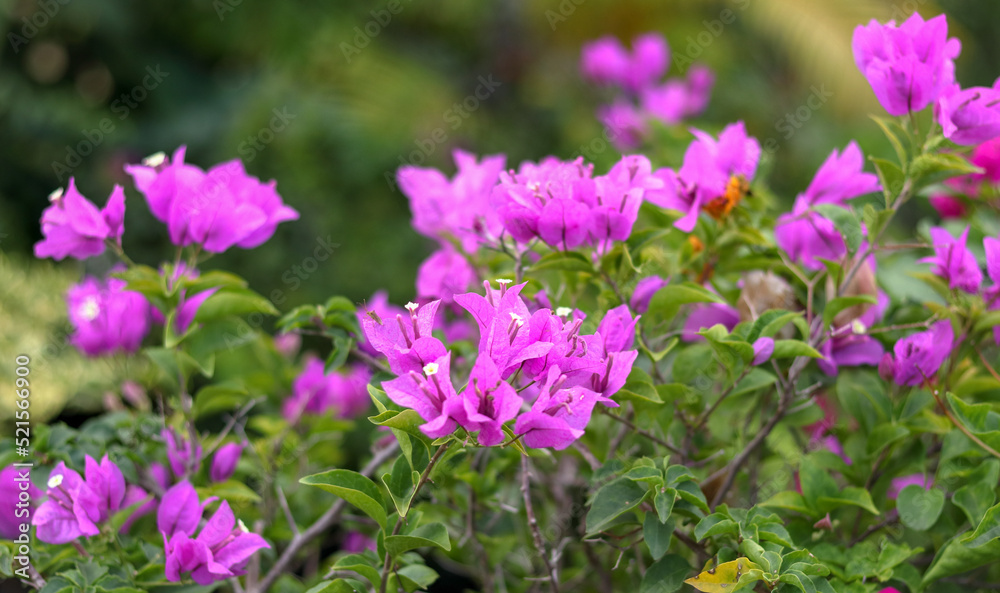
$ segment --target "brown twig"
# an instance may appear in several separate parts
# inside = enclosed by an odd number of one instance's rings
[[[522,484],[521,489],[524,501],[526,513],[534,544],[544,563],[549,574],[549,580],[553,593],[559,593],[558,576],[554,567],[550,561],[547,555],[545,546],[532,505],[530,495],[530,479],[529,475],[530,469],[527,455],[522,457]]]
[[[618,422],[628,426],[631,430],[660,445],[677,454],[682,454],[681,450],[666,441],[647,431],[640,428],[630,421],[619,416],[615,415],[604,409],[600,409],[602,413]]]

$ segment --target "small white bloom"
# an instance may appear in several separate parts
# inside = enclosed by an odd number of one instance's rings
[[[238,528],[244,533],[249,533],[250,531],[245,524],[242,519],[238,519]]]
[[[513,282],[511,279],[503,278],[499,278],[495,280],[498,284],[503,285],[509,284]]]
[[[524,321],[523,318],[515,313],[511,312],[510,315],[512,319],[512,321],[515,325],[519,326],[523,325]]]
[[[557,316],[562,317],[566,317],[572,314],[572,309],[568,307],[558,307],[555,312]]]
[[[438,373],[439,369],[439,364],[432,362],[424,366],[423,369],[425,375],[429,377]]]
[[[416,311],[419,307],[420,306],[416,303],[412,302],[408,302],[405,306],[406,309],[411,312],[411,313]]]
[[[100,314],[100,307],[99,303],[95,297],[91,296],[85,299],[78,309],[78,314],[87,321],[92,321]]]
[[[852,330],[854,334],[866,334],[868,327],[859,319],[855,319],[852,323]]]
[[[143,159],[142,164],[151,167],[156,167],[162,164],[166,161],[166,154],[161,151],[147,157]]]
[[[49,489],[53,489],[59,487],[62,483],[65,477],[61,474],[50,476],[47,485]]]
[[[58,188],[51,192],[48,197],[49,202],[53,203],[61,199],[64,193],[64,188]]]

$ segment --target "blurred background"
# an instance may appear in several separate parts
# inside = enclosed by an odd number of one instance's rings
[[[338,2],[206,0],[137,3],[120,0],[1,0],[0,19],[6,40],[0,49],[0,337],[3,377],[12,369],[14,354],[49,349],[62,368],[49,376],[51,394],[70,394],[109,369],[81,361],[63,342],[67,327],[61,296],[84,273],[103,274],[113,262],[109,256],[88,261],[38,262],[30,257],[47,195],[74,176],[82,193],[101,206],[116,182],[128,192],[124,247],[134,260],[156,266],[170,250],[165,227],[153,218],[121,168],[148,155],[188,145],[188,161],[203,167],[241,157],[251,175],[276,180],[283,199],[303,214],[299,221],[282,224],[271,242],[250,251],[234,249],[205,266],[234,269],[264,296],[282,290],[281,311],[341,293],[357,303],[383,287],[397,303],[411,299],[416,268],[433,246],[410,228],[407,201],[394,185],[394,170],[406,163],[437,167],[452,175],[451,149],[508,154],[508,165],[553,154],[562,157],[587,155],[602,173],[620,155],[613,149],[593,150],[603,133],[593,111],[611,97],[582,82],[578,72],[580,45],[608,33],[627,41],[645,31],[661,31],[670,42],[675,63],[668,75],[681,75],[689,60],[707,63],[718,75],[708,111],[690,124],[715,131],[736,118],[745,120],[750,133],[775,146],[768,184],[788,204],[831,150],[857,138],[867,154],[890,155],[890,149],[867,115],[881,111],[852,58],[850,43],[853,28],[872,19],[901,21],[916,9],[927,19],[943,11],[949,14],[949,32],[964,44],[956,69],[963,86],[990,85],[1000,71],[1000,4],[954,0],[746,0],[689,2],[657,0],[480,0]],[[331,257],[307,274],[295,271],[324,241],[335,244]],[[719,19],[728,8],[735,18]]]

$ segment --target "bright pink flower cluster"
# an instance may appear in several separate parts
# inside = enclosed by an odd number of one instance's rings
[[[103,281],[88,277],[68,291],[67,300],[70,321],[75,329],[69,341],[87,356],[109,355],[119,352],[136,352],[150,328],[152,311],[147,299],[139,293],[125,290],[126,281],[115,278],[109,278]]]
[[[975,145],[1000,136],[1000,79],[991,87],[975,87],[963,89],[956,83],[954,61],[962,50],[958,39],[948,37],[946,16],[940,15],[926,21],[916,12],[900,25],[892,21],[884,25],[873,20],[866,26],[858,26],[855,30],[852,45],[857,66],[866,77],[881,105],[892,115],[899,116],[917,112],[933,104],[936,119],[941,125],[944,136],[957,144]]]
[[[41,504],[35,512],[32,520],[39,540],[54,544],[68,543],[82,536],[94,536],[100,533],[99,523],[105,522],[118,511],[147,498],[147,493],[136,485],[127,485],[120,469],[106,455],[99,463],[88,455],[85,459],[85,472],[83,477],[60,461],[53,469],[48,480],[47,500]],[[133,513],[133,518],[152,509],[152,504],[142,506]]]
[[[292,395],[284,402],[283,415],[291,422],[295,422],[304,414],[318,415],[335,411],[340,418],[354,418],[364,412],[371,404],[366,387],[371,377],[371,372],[364,365],[352,365],[344,372],[337,371],[326,373],[323,361],[314,357],[308,359],[303,370],[294,381]]]
[[[652,174],[650,162],[643,155],[625,156],[604,176],[594,176],[592,165],[585,164],[582,157],[568,163],[550,156],[538,163],[524,162],[518,170],[501,174],[499,184],[493,190],[492,200],[506,231],[516,240],[525,244],[537,238],[555,250],[569,250],[585,245],[607,248],[611,241],[623,241],[630,235],[642,202],[649,192],[663,187],[663,181]]]
[[[163,537],[165,556],[165,575],[168,581],[177,582],[186,574],[199,585],[208,585],[214,582],[245,574],[243,569],[253,554],[259,550],[271,547],[260,535],[250,532],[241,522],[237,525],[235,517],[227,501],[222,501],[213,516],[199,529],[205,506],[214,501],[217,497],[209,497],[203,504],[193,486],[188,481],[181,481],[164,494],[157,513],[157,526]]]
[[[104,209],[100,210],[77,190],[75,180],[71,177],[66,191],[59,189],[50,195],[50,206],[43,211],[41,222],[43,239],[34,246],[35,256],[39,258],[51,257],[60,260],[68,256],[81,260],[103,253],[109,240],[120,245],[124,227],[125,194],[121,186],[115,186]]]
[[[500,281],[497,289],[485,283],[485,295],[470,293],[455,296],[456,302],[470,313],[479,328],[478,354],[464,388],[456,390],[451,370],[452,354],[431,332],[440,302],[407,305],[408,318],[401,314],[390,320],[368,315],[361,319],[368,342],[388,359],[389,367],[398,377],[382,384],[386,393],[395,404],[416,410],[426,422],[421,428],[432,439],[450,434],[459,426],[471,433],[478,433],[479,445],[496,446],[504,441],[503,424],[514,420],[513,432],[528,446],[563,449],[581,436],[596,404],[617,406],[610,398],[623,386],[638,354],[632,348],[636,322],[624,305],[608,312],[594,335],[581,335],[582,317],[563,318],[546,307],[531,312],[520,294],[525,284],[509,286],[509,281]]]
[[[585,78],[596,84],[621,87],[627,94],[598,109],[598,118],[605,125],[613,142],[621,148],[634,148],[640,145],[643,137],[648,133],[648,121],[657,120],[671,126],[703,112],[707,105],[714,82],[714,75],[706,66],[696,64],[691,67],[685,78],[671,78],[661,83],[657,82],[666,72],[669,64],[670,50],[664,37],[656,32],[635,37],[631,53],[615,37],[605,37],[584,45],[581,54],[581,70]]]

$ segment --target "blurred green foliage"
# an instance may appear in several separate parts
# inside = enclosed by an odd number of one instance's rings
[[[6,34],[0,60],[0,249],[26,253],[39,236],[37,221],[49,193],[74,174],[83,193],[101,205],[115,182],[127,186],[126,249],[138,262],[155,263],[167,247],[165,228],[154,219],[122,171],[122,165],[186,143],[190,162],[206,167],[227,159],[243,158],[251,174],[276,180],[284,199],[304,215],[298,222],[282,225],[272,242],[252,251],[233,250],[209,263],[242,273],[263,295],[282,290],[281,310],[341,293],[358,302],[383,286],[398,303],[411,297],[416,267],[432,246],[410,229],[407,202],[391,183],[396,168],[407,161],[452,171],[451,148],[462,147],[478,153],[507,153],[510,165],[551,154],[593,156],[602,170],[618,157],[614,150],[587,150],[603,134],[592,112],[606,97],[580,80],[577,61],[582,43],[608,33],[626,39],[650,29],[666,33],[675,55],[704,61],[717,71],[717,85],[707,114],[691,124],[713,128],[744,118],[752,135],[777,140],[770,183],[778,196],[790,202],[831,149],[857,137],[868,153],[889,151],[866,115],[879,110],[849,51],[852,29],[872,18],[903,17],[916,6],[927,18],[943,9],[949,11],[951,32],[964,42],[957,73],[965,85],[990,84],[1000,69],[996,3],[851,0],[741,0],[706,2],[580,0],[337,2],[211,0],[135,3],[118,0],[6,0],[0,3],[0,22]],[[777,123],[804,105],[816,88],[830,97],[790,134]],[[338,248],[306,278],[295,270],[328,236]],[[470,111],[456,107],[481,85],[480,76],[500,85]],[[92,272],[104,272],[110,259],[88,263]],[[736,14],[730,25],[718,20],[726,9]]]

